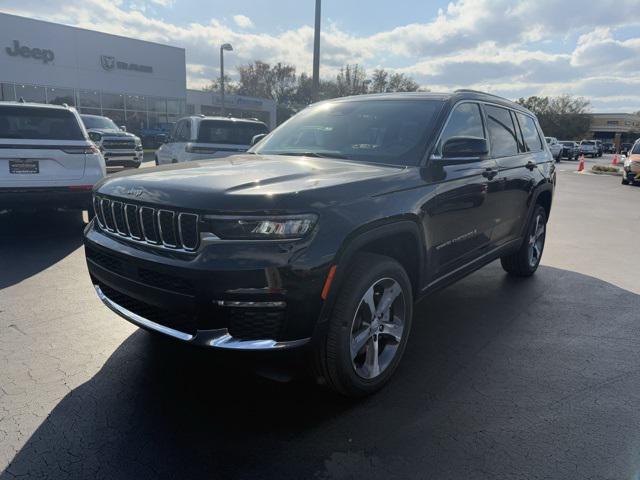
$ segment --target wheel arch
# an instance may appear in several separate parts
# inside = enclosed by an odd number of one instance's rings
[[[407,272],[411,282],[414,297],[418,296],[423,281],[424,271],[424,237],[419,227],[417,218],[401,218],[387,221],[381,224],[369,225],[359,228],[347,236],[337,253],[333,263],[336,267],[334,279],[321,311],[320,322],[326,321],[329,316],[337,294],[348,272],[348,265],[357,254],[361,252],[374,253],[391,257],[400,263]]]

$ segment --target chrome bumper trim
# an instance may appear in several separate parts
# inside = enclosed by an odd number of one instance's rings
[[[286,302],[282,301],[261,301],[257,302],[247,301],[236,301],[214,300],[214,303],[221,307],[242,308],[286,308]]]
[[[235,350],[280,350],[301,347],[309,342],[310,338],[287,341],[278,341],[271,339],[247,340],[238,339],[230,335],[226,328],[213,330],[199,330],[193,335],[164,326],[140,316],[111,300],[104,294],[98,285],[94,285],[97,295],[106,306],[125,319],[138,326],[149,329],[186,342],[205,347]]]

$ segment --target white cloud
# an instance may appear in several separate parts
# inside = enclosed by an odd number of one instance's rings
[[[322,75],[333,76],[345,63],[360,63],[370,70],[380,66],[407,73],[432,90],[465,87],[479,88],[512,97],[535,94],[574,93],[592,97],[597,108],[607,109],[607,98],[611,99],[611,105],[621,109],[620,95],[628,95],[629,104],[626,109],[640,110],[640,100],[633,90],[640,91],[640,33],[629,36],[640,23],[638,0],[600,0],[586,6],[584,0],[456,0],[435,14],[430,21],[405,25],[369,35],[356,35],[331,23],[325,24],[322,36]],[[18,14],[186,48],[188,83],[190,87],[202,87],[218,74],[218,66],[210,52],[226,41],[232,43],[235,50],[225,58],[231,75],[235,66],[257,60],[289,63],[306,72],[311,70],[313,31],[310,25],[293,25],[288,29],[273,34],[246,30],[254,25],[250,18],[240,14],[233,16],[230,25],[219,19],[182,25],[151,17],[148,10],[126,10],[121,0],[111,3],[101,0],[60,3],[55,0],[2,0],[2,10]],[[138,4],[171,6],[171,0],[139,0]]]
[[[241,28],[250,28],[254,27],[254,23],[253,22],[250,18],[246,16],[241,14],[233,15],[233,19],[236,25]]]

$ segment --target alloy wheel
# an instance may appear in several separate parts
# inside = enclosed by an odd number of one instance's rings
[[[396,280],[389,278],[383,278],[375,282],[365,293],[360,301],[352,322],[350,342],[350,350],[352,365],[356,374],[365,379],[373,379],[379,376],[393,361],[400,345],[405,328],[405,298],[402,288]]]
[[[542,214],[537,214],[534,227],[529,237],[529,250],[528,255],[530,267],[536,267],[540,261],[542,253],[544,247],[546,228]]]

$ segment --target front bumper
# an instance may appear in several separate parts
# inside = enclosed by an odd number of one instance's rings
[[[292,257],[296,252],[287,252],[278,245],[217,244],[208,246],[197,253],[168,252],[134,244],[105,233],[91,223],[85,230],[85,250],[91,279],[101,300],[118,315],[141,327],[152,330],[191,344],[214,348],[248,350],[285,350],[304,346],[312,336],[322,307],[321,293],[328,267],[312,269],[292,266]]]
[[[98,285],[94,285],[98,296],[106,306],[119,315],[139,327],[158,332],[173,338],[199,346],[238,350],[280,350],[300,347],[306,345],[311,338],[287,341],[278,341],[271,339],[260,339],[246,340],[235,338],[230,334],[227,328],[208,330],[199,330],[194,334],[187,333],[152,321],[129,310],[107,297]]]
[[[144,154],[142,150],[103,150],[102,153],[107,167],[136,167],[140,165],[143,160]]]

